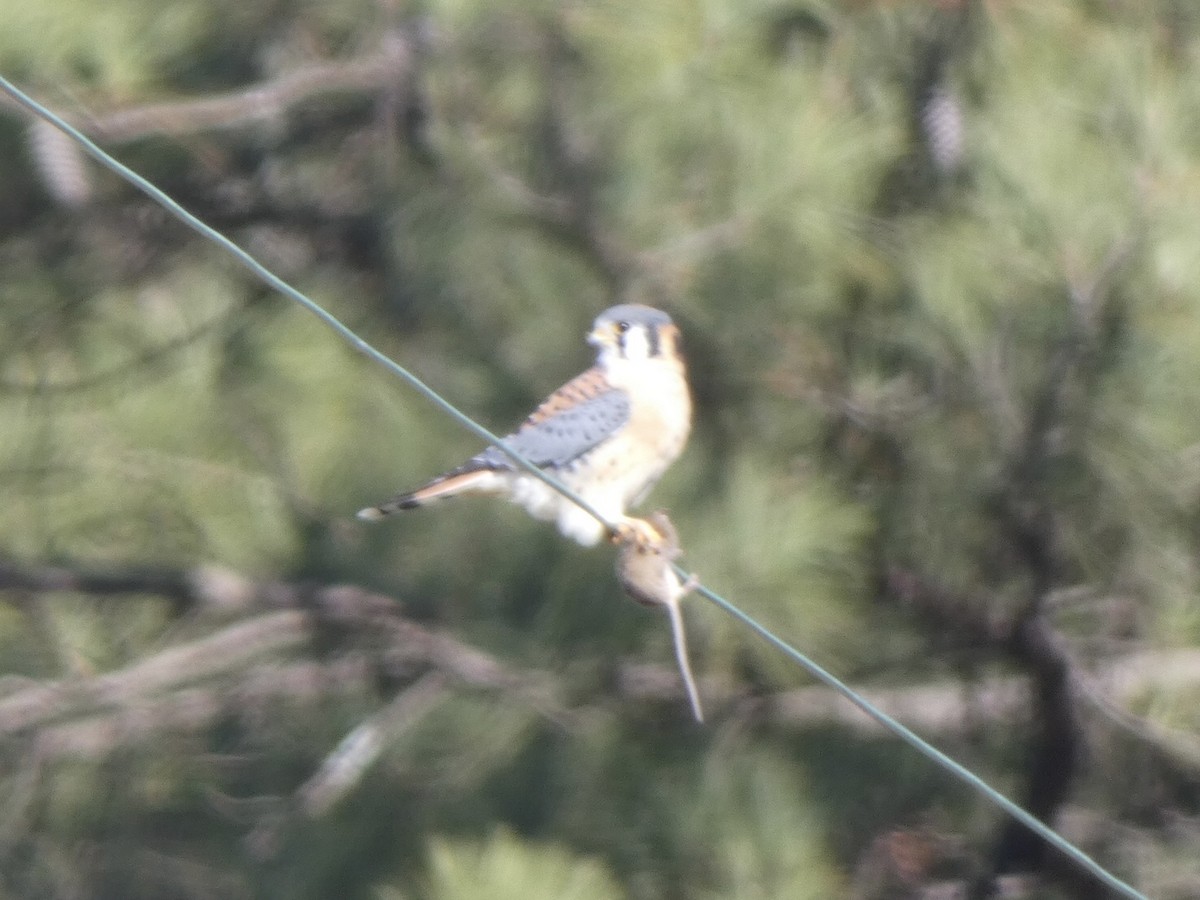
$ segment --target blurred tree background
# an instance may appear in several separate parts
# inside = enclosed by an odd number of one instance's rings
[[[591,357],[582,337],[593,316],[612,302],[643,301],[669,309],[683,328],[698,410],[692,445],[649,501],[672,511],[690,569],[1155,898],[1200,897],[1200,44],[1200,9],[1190,0],[516,0],[41,1],[0,0],[0,69],[493,429],[502,432]],[[19,898],[772,898],[1099,897],[1101,889],[961,785],[876,728],[700,599],[686,609],[710,723],[691,721],[662,617],[626,601],[612,576],[612,549],[582,550],[508,505],[468,500],[364,527],[352,513],[475,453],[476,440],[43,125],[0,105],[0,292],[0,896]]]

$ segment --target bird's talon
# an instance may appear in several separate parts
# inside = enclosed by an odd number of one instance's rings
[[[614,525],[610,533],[610,541],[620,546],[633,545],[643,552],[651,551],[663,548],[665,541],[664,535],[649,521],[634,517],[627,517]]]

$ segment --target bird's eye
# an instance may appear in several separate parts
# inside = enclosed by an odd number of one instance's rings
[[[616,322],[615,327],[618,334],[624,334],[629,331],[631,326],[629,322],[624,320]]]

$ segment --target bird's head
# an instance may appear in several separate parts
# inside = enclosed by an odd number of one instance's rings
[[[598,316],[588,337],[588,342],[597,348],[600,362],[619,360],[635,361],[655,359],[676,360],[680,353],[679,332],[669,315],[652,307],[636,304],[624,304],[610,308]]]

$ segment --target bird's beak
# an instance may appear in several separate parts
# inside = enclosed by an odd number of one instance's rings
[[[604,345],[605,341],[604,333],[599,329],[593,329],[587,336],[587,343],[595,347],[600,347]]]

